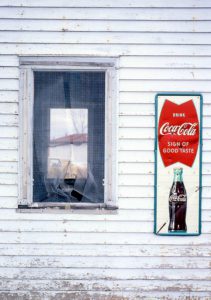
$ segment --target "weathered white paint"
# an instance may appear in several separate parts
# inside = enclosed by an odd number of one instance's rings
[[[8,55],[14,54],[19,55],[37,55],[38,52],[40,56],[41,55],[49,55],[50,52],[52,56],[53,55],[84,55],[84,53],[91,56],[96,55],[101,56],[134,55],[136,56],[141,54],[145,56],[149,55],[156,56],[159,52],[159,56],[196,56],[201,56],[205,55],[207,56],[211,56],[211,45],[202,44],[193,46],[184,44],[175,44],[171,45],[167,44],[160,45],[160,44],[153,45],[139,44],[111,44],[106,43],[98,44],[98,47],[94,44],[71,44],[71,52],[69,44],[62,44],[62,49],[60,44],[50,44],[42,43],[36,44],[32,43],[20,44],[16,43],[12,44],[6,43],[2,43],[0,46],[0,53]]]
[[[210,44],[211,42],[207,37],[208,33],[178,33],[173,36],[169,33],[159,33],[159,37],[156,33],[139,33],[135,32],[121,33],[116,33],[106,32],[102,33],[90,32],[86,32],[86,35],[81,35],[77,32],[65,32],[65,35],[58,32],[34,32],[32,36],[30,32],[23,32],[9,31],[7,32],[0,32],[0,40],[9,43],[16,43],[20,44],[24,43],[63,44],[73,44],[77,43],[90,44],[125,44],[125,39],[127,40],[127,44],[161,44],[165,44],[166,40],[172,44],[187,44],[185,45],[194,44]]]
[[[207,0],[115,0],[45,0],[0,0],[0,182],[0,299],[74,299],[78,300],[91,299],[96,300],[125,299],[176,299],[207,300],[211,298],[210,280],[211,276],[210,262],[211,248],[211,120],[211,2]],[[54,211],[50,213],[20,213],[16,211],[17,204],[19,175],[18,171],[19,111],[19,55],[32,56],[119,56],[119,77],[118,152],[119,175],[118,180],[118,198],[119,210],[117,214],[104,214],[101,210],[87,213]],[[186,92],[201,92],[204,98],[203,121],[202,235],[198,237],[158,237],[153,234],[154,137],[154,97],[156,93],[165,91]]]
[[[0,18],[5,19],[9,18],[26,19],[61,19],[72,20],[70,19],[78,20],[82,19],[87,20],[123,20],[168,20],[166,21],[175,20],[189,20],[193,21],[210,20],[209,14],[210,16],[211,7],[204,8],[202,7],[195,9],[191,9],[188,7],[179,8],[175,8],[172,3],[172,7],[168,7],[153,9],[150,7],[120,7],[111,6],[113,7],[103,7],[103,9],[100,7],[85,7],[81,8],[76,6],[68,8],[69,7],[62,7],[61,2],[55,7],[45,7],[21,7],[21,2],[18,6],[10,7],[1,7]],[[163,5],[165,5],[165,1],[163,1]]]
[[[31,0],[2,0],[0,6],[8,6],[13,7],[17,6],[26,7],[66,7],[64,8],[71,7],[83,7],[81,8],[88,7],[118,7],[123,8],[138,7],[163,8],[165,3],[166,8],[171,7],[169,8],[176,7],[174,8],[181,7],[191,8],[200,7],[211,7],[209,0],[203,0],[203,2],[196,0],[185,0],[187,1],[178,0],[175,4],[174,0],[163,1],[157,0],[156,2],[152,0],[141,0],[141,4],[139,0],[128,1],[130,0],[116,0],[114,4],[112,0],[81,0],[80,2],[76,0],[68,1],[70,0],[63,0],[59,4],[57,0],[46,0],[44,3],[42,0],[38,0],[31,2]]]
[[[169,22],[168,27],[166,26],[165,22],[159,21],[152,21],[136,20],[138,21],[128,20],[121,21],[116,22],[115,20],[105,20],[103,21],[95,20],[94,24],[91,20],[51,20],[50,19],[46,20],[38,20],[31,19],[29,23],[28,20],[22,19],[17,22],[16,19],[2,19],[0,22],[0,31],[9,31],[11,30],[23,32],[23,31],[62,32],[90,32],[94,31],[99,32],[141,32],[202,32],[210,32],[211,28],[211,22],[209,21],[192,22],[191,20],[178,22],[174,21]]]

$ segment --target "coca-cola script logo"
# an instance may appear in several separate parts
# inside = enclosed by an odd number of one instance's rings
[[[183,194],[179,194],[181,195],[170,195],[169,200],[169,202],[186,202],[187,200],[187,196]]]
[[[196,128],[198,124],[199,123],[184,123],[180,125],[170,125],[170,123],[169,122],[165,122],[160,129],[160,134],[163,135],[169,135],[173,134],[182,135],[195,135],[196,133]]]
[[[158,127],[158,140],[160,153],[164,164],[166,167],[177,162],[180,162],[190,167],[193,165],[197,152],[198,148],[199,138],[199,124],[198,117],[196,109],[192,100],[187,101],[181,104],[177,104],[166,99],[161,111]]]

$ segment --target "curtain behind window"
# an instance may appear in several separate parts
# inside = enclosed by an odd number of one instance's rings
[[[35,72],[34,81],[34,93],[33,148],[33,198],[35,202],[45,201],[50,202],[104,202],[104,189],[103,185],[104,171],[105,110],[105,76],[104,72],[83,72]],[[49,178],[48,174],[50,135],[50,122],[52,109],[79,109],[88,111],[87,162],[87,174],[86,178],[67,178],[60,176],[53,178]],[[75,142],[74,146],[77,152],[77,145]]]

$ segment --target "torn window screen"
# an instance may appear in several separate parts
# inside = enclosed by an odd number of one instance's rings
[[[35,72],[34,93],[33,159],[33,202],[87,202],[100,203],[104,202],[104,189],[103,185],[104,173],[105,123],[105,72],[99,72],[76,71],[66,72],[40,72]]]

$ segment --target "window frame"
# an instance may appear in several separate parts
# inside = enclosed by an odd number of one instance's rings
[[[117,88],[117,65],[118,61],[117,57],[29,57],[20,57],[20,92],[19,103],[20,107],[19,112],[19,177],[19,187],[18,210],[23,211],[31,209],[38,209],[43,211],[55,208],[68,210],[95,209],[115,210],[118,208],[117,203],[117,126],[118,107]],[[55,202],[33,202],[33,115],[34,93],[34,71],[64,71],[87,71],[91,72],[98,71],[105,71],[105,135],[104,178],[104,203],[77,203]]]

